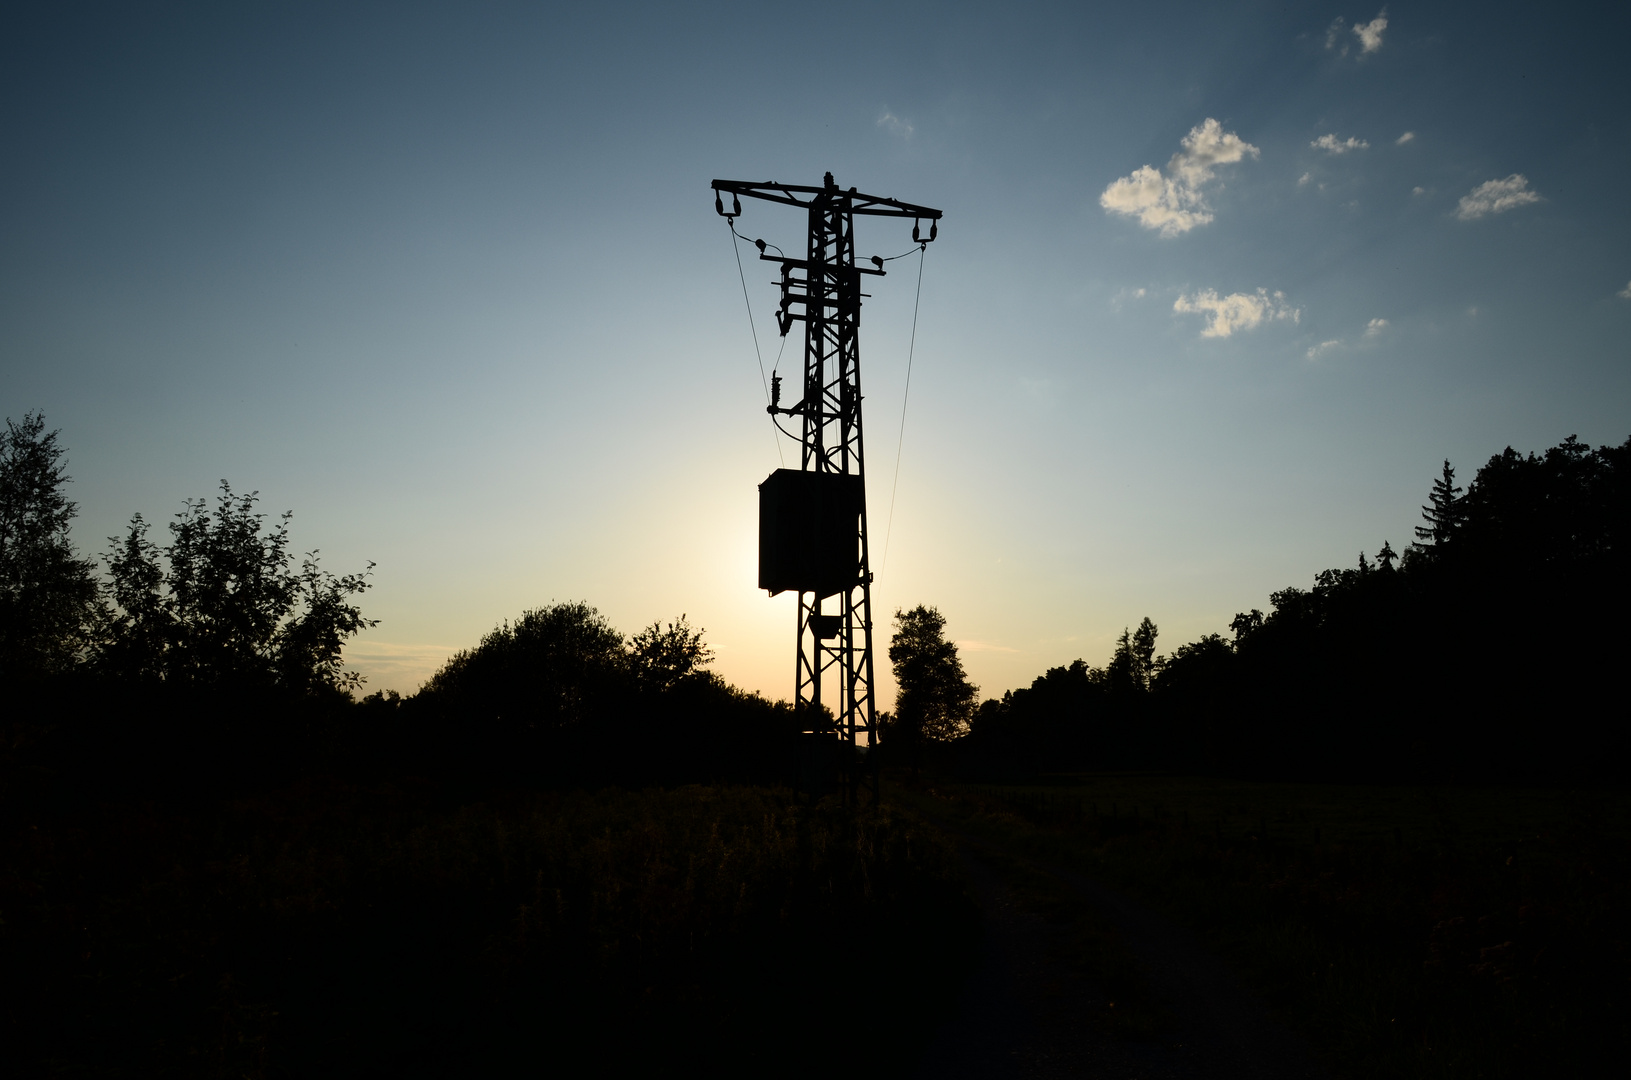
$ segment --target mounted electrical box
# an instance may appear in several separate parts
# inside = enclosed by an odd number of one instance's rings
[[[864,494],[862,479],[859,475],[778,469],[759,486],[760,500],[759,552],[759,587],[775,594],[784,591],[809,592],[825,597],[855,587],[861,576],[859,540]]]

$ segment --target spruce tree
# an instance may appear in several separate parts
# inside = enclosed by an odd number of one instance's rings
[[[1441,477],[1435,480],[1429,496],[1429,505],[1422,507],[1422,517],[1429,524],[1415,528],[1417,541],[1432,546],[1442,545],[1452,536],[1463,515],[1462,488],[1454,484],[1455,473],[1449,461],[1445,459]]]

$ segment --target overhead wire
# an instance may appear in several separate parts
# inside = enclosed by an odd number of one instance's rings
[[[919,274],[914,302],[914,309],[899,434],[897,444],[897,456],[891,492],[890,508],[886,526],[885,546],[880,571],[886,569],[890,540],[892,536],[892,522],[898,483],[904,436],[904,427],[908,402],[913,358],[915,354],[915,335],[921,295],[921,288],[926,250],[926,244],[920,244],[918,248],[920,256]],[[895,256],[890,259],[903,257]]]
[[[738,239],[743,239],[734,228],[734,222],[727,216],[727,225],[733,237],[733,250],[738,266],[745,306],[749,320],[751,333],[755,347],[756,357],[761,375],[761,381],[767,404],[771,404],[771,398],[768,381],[763,370],[762,357],[745,280],[745,274],[741,263]],[[773,433],[772,437],[776,447],[779,462],[785,467],[785,460],[780,442]],[[779,425],[774,424],[774,417],[772,417],[773,425],[779,429]],[[785,347],[785,337],[782,345]]]

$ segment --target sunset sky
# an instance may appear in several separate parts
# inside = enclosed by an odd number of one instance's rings
[[[1079,657],[1102,665],[1122,628],[1151,616],[1167,652],[1319,571],[1410,540],[1431,480],[1447,457],[1467,479],[1492,453],[1631,437],[1631,76],[1624,5],[1389,4],[1385,9],[1324,3],[1099,5],[361,4],[36,5],[10,16],[0,47],[0,414],[41,410],[68,446],[81,550],[98,554],[134,511],[159,522],[226,479],[272,514],[293,509],[293,540],[338,572],[378,563],[364,610],[381,620],[347,654],[374,687],[412,691],[442,660],[501,621],[552,600],[588,600],[625,632],[683,612],[706,630],[724,677],[777,698],[792,694],[793,598],[755,590],[756,486],[779,463],[728,230],[712,209],[712,178],[841,184],[945,211],[926,259],[904,438],[900,426],[917,265],[907,258],[870,283],[861,341],[879,646],[895,607],[936,604],[985,696]],[[804,244],[798,211],[750,203],[738,228],[792,250]],[[743,257],[766,370],[776,358],[771,268]],[[862,255],[908,251],[910,221],[859,221]]]

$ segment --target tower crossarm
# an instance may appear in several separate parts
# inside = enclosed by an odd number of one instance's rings
[[[780,203],[803,208],[809,208],[835,196],[842,196],[847,200],[849,213],[861,215],[912,218],[936,221],[943,216],[940,210],[908,203],[896,199],[859,193],[854,187],[845,190],[833,185],[820,187],[783,184],[774,181],[756,182],[714,179],[711,186],[716,192]]]

